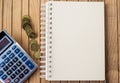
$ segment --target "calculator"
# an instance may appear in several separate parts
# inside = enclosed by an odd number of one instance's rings
[[[4,30],[0,32],[0,81],[3,83],[22,83],[36,70],[38,66],[37,65],[33,60],[23,49],[11,36],[7,33],[8,32]]]

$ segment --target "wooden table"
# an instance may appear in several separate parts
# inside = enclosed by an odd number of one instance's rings
[[[32,55],[32,53],[28,47],[28,40],[29,40],[24,31],[21,27],[21,17],[24,15],[30,15],[32,20],[33,25],[36,33],[40,34],[39,29],[40,31],[40,8],[41,4],[45,3],[47,1],[45,0],[0,0],[0,30],[4,29],[8,31],[12,36],[14,38],[18,41],[18,42],[31,56],[38,64],[39,65],[40,60],[36,60]],[[104,0],[105,2],[105,28],[106,46],[106,81],[108,83],[120,83],[120,60],[119,62],[120,56],[120,19],[120,0]],[[50,83],[44,79],[40,79],[40,76],[39,69],[24,83]],[[105,82],[99,81],[55,81],[51,81],[51,83],[105,83]],[[70,0],[73,1],[104,1],[102,0]],[[41,39],[37,38],[38,42],[40,42],[40,40]]]

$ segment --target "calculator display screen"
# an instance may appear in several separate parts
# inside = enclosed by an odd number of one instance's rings
[[[10,46],[14,43],[13,39],[9,36],[10,35],[3,31],[1,32],[0,33],[0,55],[5,52],[9,47],[10,49]]]
[[[10,41],[5,37],[1,40],[0,41],[0,51],[10,44]]]

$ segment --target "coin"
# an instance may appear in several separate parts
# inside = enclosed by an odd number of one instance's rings
[[[34,54],[35,58],[40,58],[41,54],[40,51],[36,51]]]

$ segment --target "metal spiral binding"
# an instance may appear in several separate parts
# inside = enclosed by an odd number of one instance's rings
[[[42,55],[41,57],[40,55],[40,60],[41,58],[40,63],[40,78],[45,78],[46,74],[46,65],[45,67],[46,64],[45,57],[46,59],[45,54],[45,4],[43,4],[41,5],[40,14],[40,21],[41,19],[40,28],[40,42],[41,40],[40,45],[40,51]]]
[[[51,57],[52,53],[52,3],[49,3],[48,6],[47,10],[48,10],[45,14],[45,5],[43,5],[45,4],[41,5],[41,26],[40,30],[41,30],[40,34],[41,36],[40,37],[41,41],[40,45],[41,43],[40,47],[41,45],[40,50],[41,48],[41,54],[42,52],[43,56],[41,56],[41,59],[40,64],[41,62],[40,71],[40,77],[43,78],[48,77],[46,78],[51,78],[52,77],[51,73],[52,73],[51,69],[52,67],[51,63],[52,65],[52,55]],[[46,21],[45,18],[50,19]],[[47,15],[48,13],[47,17],[45,16],[47,12]],[[45,54],[47,51],[47,57]],[[45,25],[45,21],[47,24],[48,25]],[[47,37],[47,42],[46,41],[45,37],[46,39]],[[45,29],[46,26],[47,29]],[[46,42],[47,43],[47,47],[46,44]],[[47,35],[46,33],[47,31]]]

